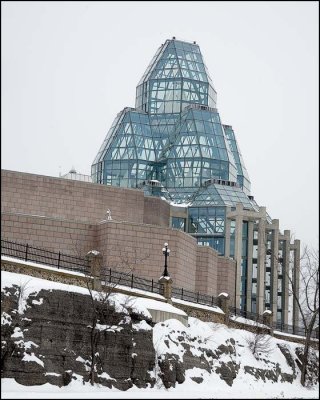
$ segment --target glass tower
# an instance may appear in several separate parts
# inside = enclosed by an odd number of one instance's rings
[[[195,43],[189,43],[173,39],[160,46],[137,86],[135,108],[125,108],[117,115],[92,165],[92,180],[97,183],[132,188],[142,187],[148,181],[157,181],[161,189],[150,193],[160,195],[173,203],[185,203],[189,208],[188,221],[172,220],[173,227],[181,227],[198,238],[199,242],[213,247],[223,254],[225,249],[223,245],[225,206],[234,207],[237,202],[241,202],[247,209],[255,209],[255,205],[248,196],[250,192],[250,182],[232,126],[222,124],[216,105],[217,95],[202,56],[199,46]]]
[[[222,123],[216,106],[217,95],[205,64],[199,47],[195,42],[189,43],[172,38],[160,46],[137,86],[135,108],[126,107],[117,115],[92,165],[92,180],[96,183],[123,187],[143,189],[149,195],[161,196],[174,205],[184,206],[186,210],[186,218],[172,217],[171,224],[173,228],[181,229],[195,237],[200,245],[212,246],[220,254],[235,257],[235,221],[231,221],[227,231],[227,213],[235,210],[239,202],[246,211],[259,212],[259,207],[250,194],[250,180],[232,126]],[[244,308],[250,303],[249,309],[255,309],[256,264],[252,252],[252,237],[249,241],[247,221],[243,221],[242,234],[241,278],[239,307]],[[266,296],[266,304],[270,304],[270,284]],[[253,276],[248,276],[248,259],[250,263]],[[247,301],[247,294],[252,285],[252,297]],[[226,233],[228,236],[228,251],[226,252]],[[267,216],[268,224],[272,220]]]
[[[188,43],[173,39],[165,42],[158,50],[136,88],[136,101],[135,108],[125,108],[117,115],[92,165],[92,176],[93,182],[132,188],[140,187],[146,180],[157,180],[162,186],[166,197],[176,203],[197,202],[197,195],[203,198],[203,188],[207,188],[209,182],[219,185],[223,181],[230,189],[224,188],[220,194],[220,201],[225,205],[233,205],[233,197],[238,198],[237,192],[252,207],[246,196],[250,193],[250,181],[232,127],[228,125],[222,125],[216,106],[216,92],[204,62],[199,46],[195,43]],[[213,200],[210,205],[215,206]]]

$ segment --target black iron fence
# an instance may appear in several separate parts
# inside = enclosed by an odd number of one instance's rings
[[[66,255],[60,252],[53,252],[46,249],[35,247],[29,245],[1,239],[1,254],[4,255],[20,259],[27,261],[44,264],[55,267],[82,273],[86,274],[90,273],[90,269],[88,263],[86,259],[68,255]]]
[[[211,296],[197,292],[194,292],[181,288],[172,287],[172,297],[183,300],[204,305],[213,306],[219,306],[219,300],[217,297]]]
[[[136,289],[147,291],[154,293],[163,294],[163,285],[152,279],[150,280],[138,277],[131,273],[127,273],[122,271],[118,271],[113,269],[103,267],[101,273],[101,279],[103,284],[120,285]]]
[[[297,335],[300,336],[306,336],[306,332],[303,326],[294,326],[277,322],[272,324],[272,329],[280,331],[284,333]],[[262,315],[251,312],[233,307],[229,307],[230,314],[236,317],[239,316],[250,320],[256,322],[263,324],[266,323]],[[319,335],[318,331],[314,330],[311,334],[311,338],[318,338],[319,340]]]
[[[49,250],[31,246],[25,243],[19,243],[7,240],[1,239],[1,254],[4,255],[36,263],[48,265],[54,267],[83,273],[87,275],[91,275],[91,270],[87,259],[73,256],[67,255],[60,252],[53,252]],[[136,289],[144,290],[155,293],[163,294],[163,286],[153,279],[149,280],[135,276],[133,274],[115,270],[110,268],[103,267],[101,271],[101,277],[102,283],[109,283],[118,285],[122,285]]]
[[[300,326],[294,326],[286,324],[283,324],[279,322],[277,322],[273,324],[273,329],[276,330],[280,331],[285,333],[292,334],[300,336],[306,336],[306,331],[304,327]],[[313,330],[311,333],[311,337],[314,338],[319,339],[319,331],[317,330]]]
[[[235,317],[242,317],[246,319],[248,319],[255,322],[263,324],[264,323],[264,319],[262,315],[244,310],[234,307],[231,306],[229,307],[230,315],[232,315]]]
[[[91,271],[88,261],[84,258],[67,255],[60,252],[53,252],[49,250],[31,246],[26,243],[19,243],[3,239],[1,239],[1,254],[31,262],[45,264],[51,266],[85,274],[90,275]],[[163,285],[157,281],[141,278],[129,273],[119,271],[109,268],[103,267],[101,273],[102,283],[109,284],[121,285],[154,293],[163,294]],[[191,302],[211,306],[219,306],[219,298],[196,292],[194,292],[181,288],[172,287],[172,297]],[[239,309],[234,307],[230,307],[230,311],[231,315],[238,316],[260,323],[264,322],[263,316],[255,313]],[[302,327],[296,327],[279,323],[275,323],[273,328],[285,333],[305,336],[305,329]],[[319,338],[319,332],[313,331],[311,336],[314,338]]]

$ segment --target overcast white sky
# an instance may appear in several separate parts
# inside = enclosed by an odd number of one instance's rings
[[[319,105],[318,77],[319,65],[319,2],[78,2],[3,2],[1,4],[1,37],[2,103],[1,168],[53,176],[68,172],[73,165],[79,173],[90,174],[91,164],[116,114],[125,106],[134,106],[135,87],[160,44],[170,37],[198,42],[218,94],[217,104],[223,123],[233,125],[252,184],[252,192],[259,205],[265,205],[271,217],[280,219],[280,229],[290,229],[302,242],[318,247],[319,133],[318,109]]]

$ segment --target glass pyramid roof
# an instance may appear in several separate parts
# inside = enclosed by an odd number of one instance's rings
[[[105,138],[92,166],[92,178],[94,182],[126,187],[138,187],[145,180],[158,180],[179,202],[197,192],[207,180],[215,178],[238,183],[248,195],[250,188],[250,183],[232,127],[222,125],[216,106],[216,93],[204,62],[199,46],[195,44],[173,39],[167,41],[159,48],[137,86],[136,93],[136,108],[126,107],[118,114]]]

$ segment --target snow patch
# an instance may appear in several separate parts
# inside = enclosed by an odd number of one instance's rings
[[[96,250],[92,250],[88,252],[87,255],[94,254],[92,255],[96,256],[100,254],[100,252]]]
[[[142,330],[148,331],[152,330],[152,327],[144,320],[143,320],[138,323],[132,324],[132,328],[137,331]]]
[[[43,375],[48,376],[60,376],[62,375],[57,373],[51,372],[47,372]]]
[[[187,305],[199,308],[200,309],[209,310],[215,312],[215,313],[224,314],[224,313],[219,307],[215,306],[204,305],[199,303],[195,303],[184,300],[183,300],[176,298],[172,298],[173,303]]]
[[[40,346],[38,345],[32,341],[27,341],[23,343],[25,344],[24,345],[26,349],[30,349],[32,346],[37,348]]]
[[[34,300],[33,299],[32,304],[39,305],[43,304],[43,298],[38,299],[40,300]]]
[[[29,354],[25,353],[24,358],[23,356],[22,361],[29,362],[35,362],[40,365],[44,368],[44,364],[42,360],[40,360],[37,356],[36,357],[34,353]]]
[[[1,319],[1,326],[6,325],[11,325],[12,323],[12,318],[8,313],[4,312],[2,312]]]
[[[98,374],[98,377],[110,380],[116,381],[116,379],[112,378],[108,373],[104,372],[100,374]]]
[[[270,328],[266,325],[256,322],[255,321],[244,318],[245,317],[231,315],[230,318],[232,320],[236,322],[239,322],[248,325],[260,327],[269,329]]]
[[[20,327],[15,327],[14,329],[14,333],[12,334],[11,335],[12,338],[23,338],[24,336],[23,332],[21,331]]]

